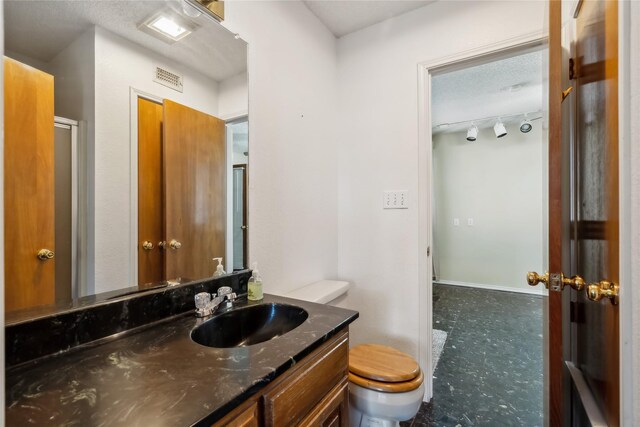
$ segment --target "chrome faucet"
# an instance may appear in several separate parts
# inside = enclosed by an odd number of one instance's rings
[[[232,309],[235,301],[237,297],[235,293],[233,292],[231,287],[225,286],[218,289],[216,293],[210,294],[207,292],[202,292],[195,295],[196,315],[198,317],[205,317],[210,316],[219,311],[224,312]]]

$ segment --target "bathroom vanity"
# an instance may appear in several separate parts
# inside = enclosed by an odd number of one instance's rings
[[[293,306],[306,312],[308,316],[299,326],[280,336],[253,345],[216,348],[198,344],[192,338],[192,330],[221,315],[196,319],[192,306],[185,312],[148,324],[97,339],[55,354],[42,354],[36,359],[20,363],[7,370],[6,420],[8,425],[23,425],[34,422],[38,425],[135,425],[148,426],[227,425],[232,426],[347,425],[348,325],[357,318],[358,312],[275,296],[267,295],[264,301],[252,303],[241,297],[233,309],[222,316],[253,309],[255,305]],[[245,287],[248,274],[218,280],[182,285],[175,289],[158,291],[154,304],[192,298],[193,292],[216,289],[220,282],[234,285],[239,292]],[[150,298],[145,294],[108,302],[115,314],[125,302],[130,306],[136,298]],[[85,309],[84,316],[90,318],[99,304]],[[60,315],[56,320],[44,318],[29,322],[60,321]],[[17,340],[9,325],[9,335]],[[38,338],[46,340],[46,333]]]

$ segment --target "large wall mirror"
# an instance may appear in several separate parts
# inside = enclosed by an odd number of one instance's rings
[[[5,308],[8,316],[59,309],[212,276],[217,266],[213,258],[223,257],[227,272],[247,268],[248,95],[246,43],[223,27],[193,1],[4,1],[5,48],[4,69],[5,134],[4,169],[5,200]]]

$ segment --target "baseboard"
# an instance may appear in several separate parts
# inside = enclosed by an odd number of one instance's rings
[[[433,284],[439,284],[455,286],[467,287],[491,290],[507,292],[519,293],[536,295],[547,296],[549,291],[543,287],[531,287],[530,289],[524,288],[518,288],[496,285],[491,285],[474,283],[464,282],[445,280],[434,280]]]

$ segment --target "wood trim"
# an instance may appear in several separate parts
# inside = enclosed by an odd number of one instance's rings
[[[548,184],[549,210],[548,224],[549,234],[549,272],[561,272],[563,268],[563,261],[562,257],[563,241],[562,223],[563,217],[562,188],[562,176],[560,172],[563,166],[562,149],[562,109],[561,105],[562,79],[562,25],[561,8],[563,3],[559,0],[549,0],[549,123],[548,139],[549,149],[549,180]],[[547,405],[550,426],[559,426],[563,425],[564,379],[562,293],[550,292],[548,299],[548,316],[547,320],[548,342],[548,353],[547,357],[548,369],[547,379],[548,383]]]

